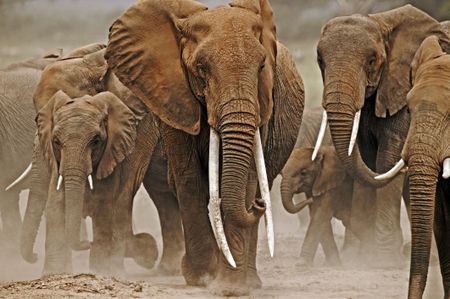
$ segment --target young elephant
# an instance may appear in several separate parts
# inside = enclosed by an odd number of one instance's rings
[[[58,254],[64,254],[65,271],[71,271],[70,251],[67,246],[75,250],[85,249],[88,245],[79,242],[80,219],[86,215],[92,216],[94,236],[90,254],[90,266],[94,271],[112,273],[122,268],[123,256],[135,254],[145,244],[153,248],[146,249],[154,253],[148,260],[139,259],[135,260],[143,266],[152,267],[157,257],[156,242],[147,236],[139,235],[132,241],[127,229],[131,224],[131,220],[125,214],[132,202],[124,201],[121,194],[133,189],[134,194],[139,186],[127,178],[135,176],[131,171],[138,162],[134,158],[147,148],[136,141],[139,135],[151,133],[150,128],[154,122],[142,121],[138,131],[135,115],[120,99],[110,92],[103,92],[96,95],[72,99],[62,91],[58,91],[38,113],[37,118],[38,132],[41,150],[51,165],[51,180],[46,208],[47,222],[45,272],[61,271],[59,268],[54,269],[52,263]],[[55,250],[59,248],[67,248],[67,250]]]
[[[393,169],[384,175],[380,179],[393,177],[406,163],[408,166],[410,201],[412,245],[411,250],[411,260],[408,298],[422,298],[426,283],[429,264],[432,234],[433,230],[439,255],[445,298],[449,298],[450,292],[450,204],[448,200],[450,196],[450,134],[450,56],[441,49],[441,40],[436,36],[431,36],[425,39],[416,53],[412,63],[411,79],[413,87],[407,96],[407,102],[411,119],[411,123],[406,141],[402,151],[402,158]]]
[[[331,223],[332,216],[342,221],[347,229],[349,225],[353,188],[353,179],[347,175],[337,156],[333,146],[322,146],[317,155],[316,159],[312,161],[311,156],[313,152],[313,147],[295,148],[282,171],[281,192],[283,207],[290,213],[299,213],[305,206],[309,205],[311,218],[302,247],[300,264],[311,265],[320,241],[329,265],[340,265],[340,258],[333,234]],[[305,193],[307,199],[297,204],[293,203],[293,195],[298,193]]]

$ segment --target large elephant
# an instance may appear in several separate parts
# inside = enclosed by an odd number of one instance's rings
[[[425,38],[431,34],[437,34],[448,46],[448,38],[437,21],[422,11],[410,5],[407,5],[396,9],[367,16],[357,15],[334,18],[324,25],[317,48],[318,63],[322,73],[324,85],[323,100],[322,104],[326,111],[332,138],[338,155],[348,173],[368,187],[363,196],[353,196],[362,201],[353,205],[351,224],[359,238],[370,248],[375,248],[377,257],[375,267],[391,267],[397,265],[401,259],[399,252],[402,244],[402,236],[400,226],[400,205],[402,186],[402,176],[389,183],[375,180],[376,172],[388,171],[398,160],[407,134],[410,120],[406,105],[406,95],[411,87],[409,79],[410,64],[417,49]],[[370,245],[373,239],[376,246]],[[381,187],[378,191],[372,187]]]
[[[328,265],[340,265],[341,263],[330,220],[334,217],[342,221],[345,227],[349,229],[353,189],[353,179],[345,171],[337,156],[333,146],[322,146],[314,160],[310,159],[313,153],[313,147],[300,147],[293,150],[281,174],[283,178],[280,185],[281,195],[283,207],[290,213],[297,213],[307,206],[310,206],[310,223],[302,247],[300,258],[300,265],[311,265],[319,243],[321,243]],[[307,199],[297,204],[293,203],[293,196],[298,193],[305,193]]]
[[[411,119],[411,123],[406,141],[402,151],[400,165],[408,165],[412,241],[409,288],[408,298],[422,298],[427,278],[429,263],[432,234],[433,228],[438,251],[445,295],[444,298],[450,298],[450,232],[449,211],[450,183],[448,179],[450,175],[450,90],[449,86],[450,74],[450,55],[442,50],[438,36],[430,36],[423,41],[412,62],[411,80],[413,85],[407,96],[407,102]],[[394,168],[385,175],[390,177],[396,174],[399,168]]]
[[[70,270],[71,261],[69,248],[76,249],[87,248],[87,244],[81,244],[75,232],[79,227],[80,210],[83,205],[84,197],[104,198],[105,203],[111,203],[103,209],[93,209],[102,213],[94,219],[94,235],[108,218],[112,202],[118,210],[110,221],[108,228],[114,234],[111,239],[123,241],[110,244],[105,248],[111,248],[110,253],[101,247],[112,240],[106,239],[94,242],[91,254],[92,259],[91,267],[98,271],[121,272],[123,255],[132,255],[139,264],[150,267],[151,252],[143,253],[139,244],[153,242],[151,238],[141,235],[131,239],[132,232],[131,223],[132,199],[142,181],[153,199],[159,214],[162,227],[163,243],[163,253],[159,268],[167,273],[177,273],[183,251],[181,222],[176,198],[168,192],[168,186],[164,154],[159,149],[156,155],[151,156],[159,140],[159,124],[135,96],[110,72],[104,58],[104,46],[96,44],[84,47],[73,52],[71,57],[61,60],[46,68],[34,94],[34,103],[37,110],[46,113],[40,114],[39,121],[47,119],[47,130],[40,130],[39,145],[35,147],[32,171],[32,186],[24,220],[24,226],[21,237],[21,251],[24,258],[32,263],[36,258],[32,250],[42,214],[47,203],[47,233],[44,272],[61,272]],[[108,116],[109,110],[97,111],[99,124],[90,123],[86,120],[80,124],[80,131],[73,135],[68,128],[60,126],[59,130],[67,133],[71,139],[64,146],[52,136],[56,123],[50,103],[59,90],[62,103],[69,98],[78,98],[86,95],[93,96],[102,91],[110,91],[125,104],[113,106],[122,108],[120,117],[128,116],[127,121],[117,122],[119,119]],[[93,152],[94,141],[88,139],[96,137],[79,135],[83,123],[87,131],[100,127],[108,129],[108,134],[95,142],[102,144],[102,151],[88,157],[82,156],[89,152]],[[62,174],[65,184],[63,200],[60,192],[56,192],[58,174]],[[85,192],[88,175],[93,185],[98,185],[93,191]],[[156,182],[164,185],[151,184],[152,177],[156,178]],[[148,167],[151,162],[157,168],[153,170]],[[85,115],[78,110],[73,112],[81,113],[80,120]],[[60,148],[63,152],[57,153],[54,148]],[[64,201],[66,210],[61,209]],[[101,237],[106,232],[99,231]],[[125,246],[130,247],[127,254]],[[67,181],[72,185],[67,188]]]
[[[0,239],[0,247],[11,249],[11,252],[17,252],[21,221],[19,206],[19,194],[20,190],[28,188],[27,184],[23,183],[5,191],[6,187],[30,164],[36,127],[34,120],[36,113],[33,104],[32,98],[34,90],[39,80],[43,68],[60,57],[62,53],[61,49],[54,49],[46,53],[41,57],[30,59],[22,62],[11,64],[0,70],[0,120],[0,170],[0,212],[3,230]]]
[[[256,270],[257,227],[261,216],[266,212],[270,240],[274,240],[270,229],[270,201],[267,196],[268,188],[286,161],[295,143],[304,106],[304,93],[303,84],[288,50],[276,40],[272,9],[266,0],[254,0],[232,1],[230,5],[209,10],[202,4],[189,0],[182,1],[168,0],[161,1],[147,0],[133,5],[112,24],[105,57],[118,78],[164,122],[162,137],[181,212],[184,231],[186,252],[182,265],[182,272],[187,283],[191,285],[209,285],[212,291],[224,295],[248,294],[250,288],[261,286],[261,282]],[[209,196],[210,215],[213,226],[209,224],[207,205]],[[263,155],[267,164],[266,177]],[[261,192],[257,192],[259,180]]]

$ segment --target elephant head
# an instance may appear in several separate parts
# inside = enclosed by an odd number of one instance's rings
[[[364,163],[357,145],[353,150],[358,131],[361,109],[369,103],[375,107],[373,113],[377,117],[382,118],[391,117],[406,106],[406,95],[411,87],[409,77],[411,60],[420,44],[427,36],[434,34],[438,35],[443,43],[448,47],[448,38],[442,30],[439,23],[422,11],[410,5],[407,5],[396,9],[367,16],[355,15],[335,18],[331,20],[323,27],[320,40],[317,47],[317,60],[322,73],[324,85],[323,101],[322,105],[326,109],[333,141],[338,155],[349,173],[357,179],[373,186],[380,186],[386,183],[374,180],[374,172]]]
[[[84,196],[86,187],[89,181],[90,189],[94,189],[94,181],[103,179],[111,174],[114,169],[134,148],[134,140],[136,136],[136,119],[131,110],[114,95],[108,92],[100,93],[92,97],[88,96],[72,99],[63,92],[59,90],[38,113],[37,118],[38,133],[41,147],[44,155],[48,157],[57,171],[58,179],[58,190],[64,183],[65,217],[65,228],[67,241],[73,249],[78,249],[80,225],[82,215]]]
[[[299,85],[301,81],[285,48],[277,44],[273,14],[269,3],[265,0],[235,0],[228,6],[223,6],[210,10],[198,2],[190,0],[183,1],[167,0],[162,1],[144,0],[130,7],[111,27],[105,58],[117,77],[141,99],[152,112],[168,125],[192,135],[198,135],[201,129],[211,130],[210,149],[218,149],[211,156],[210,165],[216,166],[210,172],[210,188],[216,190],[215,182],[218,178],[219,145],[221,141],[223,162],[220,188],[223,212],[228,221],[244,227],[257,222],[262,209],[248,208],[245,201],[247,180],[258,127],[268,124],[270,129],[271,117],[281,121],[287,112],[292,118],[292,129],[298,130],[303,109],[303,86]],[[283,87],[291,88],[297,93],[291,107],[276,115],[277,92],[281,95]],[[295,131],[293,143],[286,133],[286,149],[295,143]],[[201,117],[206,119],[209,127],[201,128]],[[262,131],[264,142],[270,133]],[[279,72],[284,72],[285,77],[278,76]],[[276,62],[283,57],[283,63]],[[280,166],[275,164],[274,171]],[[282,99],[287,103],[290,99]]]
[[[290,213],[298,213],[308,204],[312,202],[311,200],[306,200],[298,204],[292,202],[294,194],[305,193],[307,198],[316,197],[322,195],[328,191],[340,185],[344,180],[346,176],[345,171],[337,156],[333,146],[322,146],[318,152],[316,158],[312,161],[311,156],[313,152],[314,148],[298,148],[294,149],[281,173],[282,179],[280,187],[283,207]]]
[[[410,201],[412,246],[411,251],[410,282],[409,290],[410,298],[421,298],[423,293],[427,277],[434,217],[434,213],[441,209],[435,207],[435,200],[438,181],[450,178],[450,123],[449,119],[450,111],[450,57],[442,49],[437,36],[431,36],[425,39],[416,53],[412,63],[411,79],[413,86],[407,96],[407,102],[411,118],[411,122],[408,134],[402,153],[402,159],[400,163],[408,165]],[[390,171],[390,176],[395,175],[396,171]]]

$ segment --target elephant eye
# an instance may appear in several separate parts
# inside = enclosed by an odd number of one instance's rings
[[[197,66],[197,70],[199,74],[202,78],[205,78],[206,70],[206,68],[204,64],[200,62],[195,66]]]
[[[260,65],[260,69],[258,70],[262,71],[263,70],[265,66],[265,62],[264,62]]]
[[[96,135],[92,140],[92,142],[91,142],[93,146],[97,146],[100,142],[101,140],[99,135]]]
[[[305,169],[301,169],[300,171],[300,175],[305,176],[307,174],[307,170]]]
[[[376,64],[377,59],[376,55],[372,55],[369,59],[368,61],[368,65],[372,67]]]
[[[53,144],[55,149],[59,149],[61,147],[61,143],[57,137],[54,137],[53,140]]]

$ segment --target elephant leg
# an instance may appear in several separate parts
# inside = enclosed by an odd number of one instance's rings
[[[355,180],[353,185],[352,204],[350,218],[350,226],[356,237],[360,240],[359,257],[361,261],[359,262],[366,264],[373,258],[374,244],[374,231],[375,213],[376,189],[364,185]]]
[[[321,237],[320,242],[326,258],[326,262],[328,266],[332,266],[333,267],[337,266],[341,266],[341,260],[340,260],[338,248],[335,241],[332,228],[331,221],[331,216],[328,222],[326,219],[323,220],[327,222],[328,223],[325,223],[323,231],[321,235]]]
[[[359,240],[348,226],[346,224],[345,229],[344,243],[342,249],[343,252],[349,252],[353,255],[352,253],[355,252],[359,246]]]
[[[377,255],[378,256],[376,264],[377,267],[395,267],[402,266],[403,259],[400,254],[403,243],[403,237],[400,224],[401,199],[403,182],[403,177],[401,174],[390,183],[384,187],[377,190],[375,229],[375,236]]]
[[[325,203],[321,201],[322,197],[314,198],[314,202],[310,206],[310,222],[303,242],[301,251],[300,256],[300,260],[298,264],[301,266],[311,266],[319,244],[324,233],[326,229],[327,223],[329,223],[332,217],[333,213],[330,205],[325,205]]]
[[[158,268],[158,272],[167,275],[176,275],[180,273],[180,268],[181,262],[184,252],[184,245],[183,234],[180,211],[177,199],[176,197],[170,189],[167,180],[167,170],[163,173],[158,174],[161,177],[156,179],[152,172],[152,163],[148,173],[144,179],[144,186],[149,194],[155,205],[158,212],[161,228],[163,247],[162,256]],[[157,183],[161,179],[165,180],[163,185],[159,184],[155,185],[155,178]]]
[[[442,190],[442,183],[440,182],[437,189],[436,200],[434,223],[434,234],[439,255],[439,259],[441,271],[444,290],[445,294],[444,298],[449,298],[450,294],[450,224],[449,213],[450,205],[448,201],[448,193],[446,198],[443,188]],[[448,187],[449,191],[450,191],[450,185]]]
[[[188,285],[205,285],[215,277],[217,268],[217,260],[218,248],[209,221],[207,205],[208,205],[208,179],[202,166],[197,148],[196,139],[201,137],[194,137],[177,130],[165,126],[165,130],[162,135],[164,144],[164,149],[167,155],[169,168],[174,180],[179,204],[184,232],[185,246],[185,254],[182,260],[182,266],[181,271]]]
[[[91,245],[89,259],[89,264],[90,270],[96,273],[107,274],[107,275],[112,274],[111,263],[110,259],[112,247],[112,221],[111,215],[112,211],[111,204],[107,199],[94,198],[95,201],[103,201],[97,203],[92,215],[93,237],[93,241]],[[95,187],[100,189],[100,186]]]
[[[2,247],[6,250],[11,253],[16,253],[18,248],[19,242],[19,238],[20,230],[22,222],[19,207],[19,193],[16,191],[0,191],[0,212],[3,230],[2,233],[3,242]]]
[[[64,199],[62,190],[56,192],[56,175],[52,175],[49,190],[49,197],[46,208],[46,231],[44,267],[43,274],[69,273],[72,272],[72,251],[68,246],[66,241],[65,230]]]

